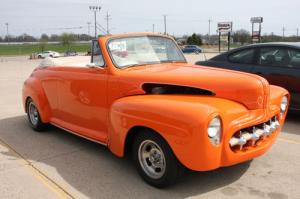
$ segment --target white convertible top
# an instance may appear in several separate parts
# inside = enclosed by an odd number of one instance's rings
[[[66,57],[52,58],[48,57],[43,60],[40,64],[39,67],[49,67],[62,66],[79,67],[86,67],[90,62],[90,56],[69,56],[71,57]]]

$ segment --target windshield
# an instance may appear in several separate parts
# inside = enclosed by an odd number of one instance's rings
[[[118,68],[123,68],[147,64],[154,64],[168,62],[186,62],[186,61],[181,51],[174,42],[174,41],[170,39],[165,37],[153,36],[138,36],[136,37],[132,37],[112,39],[108,45],[108,49],[114,62]]]

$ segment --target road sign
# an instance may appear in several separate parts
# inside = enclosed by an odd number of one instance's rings
[[[224,32],[231,32],[232,30],[232,22],[219,22],[218,25],[218,31],[223,33]]]
[[[251,23],[262,23],[263,21],[263,17],[252,17],[250,20]]]

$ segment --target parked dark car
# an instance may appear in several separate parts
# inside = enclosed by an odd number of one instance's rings
[[[76,56],[79,54],[75,51],[66,51],[64,55],[65,56]]]
[[[256,74],[261,76],[268,80],[270,84],[277,85],[286,88],[291,94],[291,100],[290,109],[296,110],[300,111],[300,43],[264,43],[262,44],[255,44],[235,49],[221,54],[214,57],[209,60],[196,62],[197,65],[209,66],[228,69],[242,71]]]
[[[202,52],[202,49],[196,45],[187,45],[183,47],[182,52],[185,53],[196,53],[197,54]]]

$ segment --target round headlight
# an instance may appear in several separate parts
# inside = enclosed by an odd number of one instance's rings
[[[288,100],[287,96],[284,96],[282,99],[280,106],[280,111],[282,114],[286,111],[288,104]]]
[[[219,145],[220,140],[221,130],[222,126],[221,128],[221,120],[219,116],[215,116],[217,117],[214,117],[211,121],[208,126],[208,136],[213,144],[217,145],[218,143]]]

